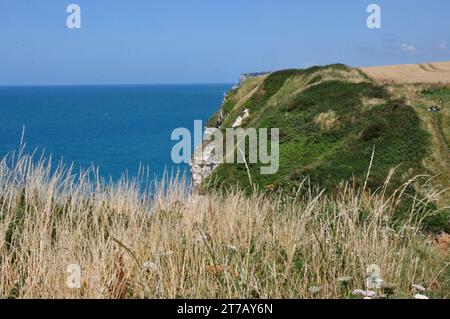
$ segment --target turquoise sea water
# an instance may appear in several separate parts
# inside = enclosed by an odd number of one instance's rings
[[[99,167],[101,175],[106,178],[112,177],[116,179],[126,171],[132,176],[137,174],[140,164],[150,168],[150,174],[160,176],[165,168],[187,170],[187,165],[173,165],[170,154],[175,141],[171,141],[171,131],[178,127],[185,127],[193,131],[194,120],[199,119],[206,121],[212,113],[218,110],[224,94],[232,86],[227,84],[217,85],[153,85],[131,86],[81,86],[23,87],[0,87],[0,155],[2,159],[7,153],[18,149],[22,130],[25,126],[26,151],[30,152],[37,148],[39,155],[43,150],[47,154],[52,154],[54,161],[62,159],[67,163],[74,163],[76,168],[82,167],[86,168],[93,164]]]

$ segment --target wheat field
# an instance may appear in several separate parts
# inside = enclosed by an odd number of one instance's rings
[[[418,64],[407,64],[386,66],[366,67],[359,68],[365,73],[372,78],[376,80],[393,82],[394,83],[423,83],[434,84],[439,83],[446,84],[450,84],[450,61],[443,62],[438,62]]]
[[[137,179],[123,178],[115,183],[102,180],[95,168],[77,172],[61,163],[53,168],[49,159],[21,153],[11,154],[0,162],[0,297],[5,298],[357,298],[351,291],[365,288],[366,268],[371,264],[380,265],[382,280],[398,285],[391,297],[413,298],[416,292],[412,285],[419,284],[427,288],[427,297],[448,298],[448,258],[436,249],[432,236],[420,232],[419,212],[425,207],[426,198],[416,198],[409,220],[391,223],[402,189],[388,196],[383,188],[373,194],[346,183],[332,196],[316,190],[305,179],[296,194],[268,196],[256,193],[248,197],[237,191],[200,195],[191,191],[185,181],[175,176],[150,185],[147,190],[141,186],[145,180],[143,172]],[[76,264],[81,268],[80,289],[68,286],[68,266]],[[386,296],[384,289],[374,289],[378,296]]]

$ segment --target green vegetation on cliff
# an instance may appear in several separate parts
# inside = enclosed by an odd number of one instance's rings
[[[223,106],[224,118],[221,128],[230,127],[236,117],[246,109],[250,110],[250,117],[244,120],[243,127],[268,128],[280,128],[280,171],[273,175],[260,175],[258,164],[250,164],[250,170],[254,182],[262,187],[266,186],[287,188],[294,187],[307,176],[324,187],[331,188],[343,181],[354,177],[360,181],[365,179],[372,152],[375,146],[375,156],[368,186],[375,187],[382,185],[391,168],[400,165],[395,176],[411,175],[423,172],[422,161],[426,154],[428,134],[421,126],[420,119],[413,108],[400,99],[392,97],[385,88],[369,80],[357,71],[342,65],[331,65],[324,67],[315,67],[304,70],[288,70],[272,73],[263,80],[244,101],[236,101],[240,88],[230,92]],[[242,188],[250,187],[245,165],[222,164],[215,172],[213,176],[221,186],[233,186],[238,183]]]
[[[368,189],[375,190],[381,187],[394,167],[394,173],[390,178],[391,190],[395,189],[410,178],[422,174],[437,174],[426,165],[425,159],[432,153],[431,133],[426,128],[417,109],[407,98],[395,93],[389,85],[383,85],[371,80],[359,70],[338,64],[297,70],[285,70],[272,73],[267,76],[249,79],[228,94],[221,109],[222,119],[219,123],[218,116],[213,116],[209,123],[224,129],[231,126],[238,116],[248,109],[250,116],[243,120],[242,128],[280,128],[280,161],[278,174],[260,175],[260,164],[248,164],[252,181],[261,190],[289,192],[296,189],[307,177],[311,183],[332,192],[336,186],[353,179],[358,186],[365,182],[373,150],[374,156],[367,184]],[[208,186],[226,189],[238,187],[250,193],[252,188],[245,165],[221,164],[203,184]],[[430,225],[433,230],[448,228],[447,216],[441,215],[438,226]],[[433,98],[445,98],[449,92],[444,89],[428,91]],[[411,194],[415,191],[410,187]]]

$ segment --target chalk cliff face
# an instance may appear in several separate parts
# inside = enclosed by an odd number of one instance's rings
[[[241,126],[244,120],[250,116],[249,109],[245,109],[242,113],[242,115],[239,115],[233,123],[232,126],[232,128],[236,128]]]
[[[220,163],[216,159],[214,155],[214,147],[212,142],[208,142],[215,128],[205,128],[203,138],[204,142],[195,149],[192,159],[190,163],[191,176],[194,187],[199,186],[204,179],[211,175],[214,170]]]
[[[204,130],[203,144],[195,149],[190,165],[191,177],[194,187],[199,186],[203,180],[210,176],[221,163],[214,157],[214,148],[213,143],[209,142],[211,135],[216,128],[221,128],[225,118],[233,117],[233,122],[230,126],[234,128],[242,126],[244,121],[245,120],[250,117],[250,109],[245,109],[236,115],[230,114],[230,110],[227,110],[227,103],[230,92],[238,92],[244,88],[248,83],[250,78],[251,79],[261,78],[262,83],[262,78],[268,74],[268,72],[260,72],[258,73],[249,73],[241,74],[239,80],[239,84],[236,85],[227,93],[214,121]]]

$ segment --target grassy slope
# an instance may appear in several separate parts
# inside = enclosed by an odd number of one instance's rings
[[[403,96],[393,93],[388,86],[376,83],[360,72],[342,65],[331,65],[324,67],[316,67],[304,70],[286,70],[273,73],[253,86],[252,94],[243,102],[239,89],[230,92],[224,104],[223,110],[226,115],[221,128],[230,127],[237,116],[247,107],[250,111],[250,117],[244,121],[243,127],[278,127],[280,131],[280,171],[273,175],[261,175],[258,164],[250,165],[252,180],[261,189],[289,191],[296,188],[305,177],[309,177],[313,183],[330,190],[344,181],[354,178],[361,185],[365,180],[372,152],[375,147],[375,154],[368,185],[371,190],[381,186],[393,167],[397,167],[391,181],[393,189],[410,178],[423,173],[431,174],[444,171],[444,179],[449,172],[445,167],[440,170],[424,164],[426,159],[436,152],[436,143],[430,142],[435,138],[432,130],[424,124],[424,116],[429,116],[428,111],[420,112],[415,105]],[[222,164],[205,184],[214,181],[213,185],[222,188],[239,187],[250,191],[251,187],[245,165]],[[324,129],[318,120],[321,114],[333,114],[334,123],[330,129]],[[437,224],[430,227],[434,229],[450,229],[445,215]],[[433,98],[448,98],[448,91],[444,90],[431,92]],[[442,119],[441,131],[448,131],[448,118]],[[441,148],[441,162],[447,151]],[[443,181],[439,186],[447,187]],[[252,91],[246,87],[246,92]],[[442,162],[448,163],[448,159]]]
[[[450,87],[430,87],[426,88],[421,91],[422,103],[416,103],[420,108],[418,111],[424,120],[428,125],[429,129],[432,133],[435,142],[434,153],[439,166],[441,166],[438,170],[442,171],[442,176],[446,181],[450,181],[450,159],[449,155],[450,143]],[[439,113],[432,113],[425,110],[430,104],[439,104],[444,103],[444,107]],[[423,101],[426,97],[428,103]]]
[[[430,138],[427,150],[427,154],[423,161],[423,165],[428,173],[433,176],[432,183],[423,191],[428,192],[438,189],[442,191],[435,199],[438,208],[434,214],[429,217],[429,223],[432,229],[442,229],[442,225],[446,225],[444,228],[448,233],[450,229],[450,149],[450,86],[441,84],[413,83],[389,83],[388,87],[392,94],[407,101],[414,109],[420,117],[422,126],[429,133]],[[426,109],[432,105],[443,105],[444,107],[438,112],[430,112]]]
[[[417,173],[421,171],[421,162],[426,153],[427,134],[420,126],[420,119],[413,109],[400,100],[392,98],[383,87],[362,78],[360,83],[346,81],[345,72],[352,71],[341,65],[304,70],[290,70],[273,73],[264,81],[263,85],[243,106],[249,108],[251,115],[243,127],[280,127],[280,172],[274,175],[259,175],[259,165],[250,165],[253,180],[261,186],[272,185],[282,187],[293,186],[307,176],[327,187],[331,187],[354,176],[360,180],[365,177],[373,148],[376,149],[374,165],[370,181],[371,185],[378,186],[386,177],[390,168],[402,163],[399,172]],[[245,167],[225,164],[217,170],[215,176],[224,185],[233,186],[237,180],[242,187],[249,187]],[[296,77],[309,77],[305,90],[291,96],[276,96],[276,100],[286,102],[268,101],[281,89],[288,79]],[[314,120],[318,115],[332,111],[336,114],[339,124],[330,130],[323,130]],[[337,70],[344,72],[341,79],[323,80],[324,70]],[[241,110],[234,110],[225,120],[222,128],[229,127]],[[378,105],[364,106],[365,99],[379,101]],[[230,99],[224,104],[230,110]]]
[[[447,225],[444,229],[449,233],[450,227],[450,155],[450,87],[439,86],[432,85],[420,90],[418,97],[418,101],[414,104],[423,121],[424,125],[431,134],[431,144],[430,151],[424,162],[429,171],[435,174],[434,181],[434,187],[438,189],[448,189],[444,192],[436,200],[440,209],[437,213],[430,217],[429,223],[435,224],[434,228],[441,228],[436,225]],[[436,113],[428,112],[426,109],[432,104],[440,104],[443,103],[444,107],[440,112]]]

